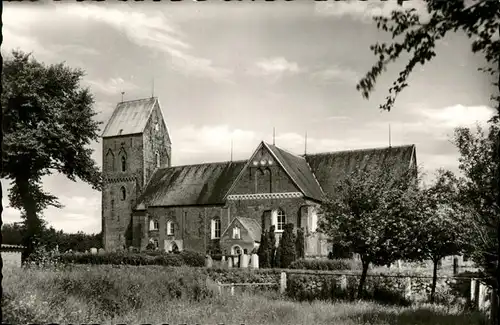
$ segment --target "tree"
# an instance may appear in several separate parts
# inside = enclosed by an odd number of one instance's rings
[[[497,122],[490,125],[487,134],[482,127],[477,126],[476,133],[467,128],[459,128],[455,130],[454,141],[460,153],[459,168],[464,176],[460,179],[460,196],[463,203],[469,210],[468,220],[471,230],[471,236],[467,238],[472,248],[471,253],[473,260],[481,267],[483,272],[491,279],[491,284],[498,289],[498,278],[499,242],[498,227],[500,220],[500,206],[497,199],[500,194],[500,189],[494,175],[500,163],[493,155],[496,150],[497,134],[500,128]]]
[[[62,63],[48,66],[35,60],[31,55],[18,51],[13,51],[11,56],[4,61],[2,74],[3,94],[1,101],[3,114],[3,129],[4,133],[1,177],[10,180],[12,185],[9,196],[12,206],[22,210],[26,217],[25,260],[34,249],[34,239],[39,229],[38,225],[41,219],[41,212],[48,206],[61,207],[56,197],[44,191],[42,187],[42,178],[55,172],[62,173],[75,182],[78,178],[92,185],[94,189],[101,190],[101,175],[96,163],[91,157],[93,150],[87,147],[91,142],[99,139],[99,122],[94,120],[93,97],[89,90],[80,88],[80,82],[85,73],[81,70],[71,68]]]
[[[465,1],[452,1],[426,0],[428,17],[427,21],[422,22],[415,9],[408,9],[404,11],[393,11],[390,19],[382,16],[374,18],[378,28],[390,33],[393,40],[392,44],[380,43],[373,44],[370,48],[378,59],[371,69],[355,88],[362,92],[363,97],[368,98],[373,89],[378,78],[391,62],[395,61],[405,52],[411,55],[405,68],[400,73],[398,78],[394,81],[384,104],[380,105],[380,109],[390,111],[394,105],[397,95],[408,86],[407,80],[418,62],[423,65],[436,56],[435,49],[436,42],[445,37],[447,33],[462,30],[472,41],[471,51],[483,53],[488,65],[479,69],[492,76],[496,76],[497,81],[493,83],[497,89],[497,94],[491,97],[497,104],[497,112],[490,122],[497,123],[500,119],[500,37],[500,1],[481,0],[466,4]],[[494,221],[488,221],[488,227],[483,232],[494,233],[496,247],[489,247],[491,260],[488,265],[495,264],[495,271],[492,279],[497,289],[494,317],[493,321],[497,324],[500,319],[500,309],[497,305],[499,300],[500,272],[500,221],[497,207],[495,213]],[[491,136],[495,138],[494,150],[490,151],[492,161],[500,161],[500,130]],[[496,170],[489,170],[487,175],[496,188],[500,187],[500,164],[496,164]],[[500,192],[496,190],[495,205],[500,207]],[[483,215],[481,211],[473,211],[472,214]],[[404,0],[398,0],[399,6],[403,4]],[[486,272],[493,275],[491,271]]]
[[[279,243],[280,263],[279,267],[284,268],[288,268],[291,263],[296,260],[297,255],[296,252],[296,238],[293,232],[294,227],[293,223],[289,223],[285,225],[283,234]]]
[[[417,235],[419,246],[415,247],[409,246],[407,252],[407,257],[411,260],[418,260],[422,261],[429,260],[433,261],[433,276],[430,299],[432,304],[434,301],[437,278],[438,263],[447,256],[460,254],[465,246],[466,236],[463,211],[459,202],[459,198],[458,181],[452,172],[440,169],[433,183],[429,187],[413,192],[415,193],[412,223],[413,227],[409,227],[408,231]]]
[[[411,210],[413,202],[410,193],[414,190],[417,184],[414,169],[402,170],[392,161],[387,162],[374,167],[357,168],[337,183],[333,192],[337,195],[327,198],[321,206],[322,214],[318,223],[318,230],[327,235],[334,244],[359,255],[362,263],[362,272],[358,288],[358,297],[362,296],[368,269],[371,264],[380,265],[386,265],[403,257],[403,248],[410,246],[414,247],[418,245],[417,238],[413,236],[408,236],[406,232],[411,215]]]
[[[273,224],[270,228],[269,235],[269,243],[268,241],[269,247],[269,251],[268,251],[270,267],[272,268],[276,267],[276,242],[275,227]]]
[[[296,241],[295,244],[296,250],[296,254],[298,259],[303,259],[305,256],[305,242],[304,229],[302,228],[298,228],[297,231]]]
[[[269,235],[267,231],[263,231],[261,235],[260,245],[259,246],[257,254],[258,254],[259,258],[259,267],[262,268],[267,268],[270,266],[269,259]]]

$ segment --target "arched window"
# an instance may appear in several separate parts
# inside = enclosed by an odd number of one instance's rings
[[[127,157],[123,156],[121,158],[121,171],[124,172],[126,171],[126,158]]]
[[[167,224],[167,235],[171,236],[175,234],[174,223],[172,221],[168,221]]]
[[[159,168],[160,168],[160,162],[161,164],[160,158],[160,154],[157,150],[155,153],[156,163],[156,167]]]
[[[159,222],[156,220],[151,219],[150,222],[150,230],[158,230],[159,228]]]
[[[211,224],[211,239],[219,239],[221,235],[221,223],[220,219],[212,219]]]
[[[276,230],[279,231],[283,231],[286,223],[286,215],[284,211],[280,209],[277,212],[277,219]]]
[[[115,158],[113,153],[111,149],[109,149],[106,155],[106,167],[107,171],[111,171],[110,172],[114,171],[115,166]]]
[[[125,187],[121,186],[123,187],[120,188],[121,198],[122,201],[126,199],[126,191]]]

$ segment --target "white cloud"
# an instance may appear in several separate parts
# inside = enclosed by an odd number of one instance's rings
[[[352,69],[345,67],[343,67],[336,65],[330,67],[320,71],[318,71],[312,74],[312,78],[318,80],[327,81],[327,82],[336,80],[347,83],[352,84],[353,86],[357,84],[361,78],[357,72]]]
[[[139,88],[135,84],[129,81],[126,81],[119,77],[117,78],[111,78],[105,81],[101,80],[89,80],[85,81],[95,90],[96,90],[109,95],[118,95],[123,91],[127,91]]]
[[[233,142],[233,153],[235,159],[243,159],[255,148],[259,140],[254,132],[237,129],[232,129],[226,125],[210,125],[199,127],[193,125],[189,125],[180,129],[176,134],[176,145],[174,149],[178,148],[178,153],[174,153],[174,159],[178,160],[180,164],[191,163],[200,163],[208,161],[196,160],[209,155],[214,161],[223,160],[219,158],[226,156],[230,159],[231,139]]]
[[[201,58],[189,53],[192,48],[178,28],[160,12],[156,12],[147,15],[137,11],[132,11],[130,7],[121,6],[119,11],[116,7],[111,7],[92,5],[69,5],[65,6],[59,5],[57,9],[63,11],[67,14],[84,19],[92,20],[104,23],[124,33],[135,44],[157,50],[168,55],[173,65],[181,72],[191,75],[200,76],[208,76],[217,81],[227,81],[230,74],[229,70],[214,66],[211,60]]]
[[[271,81],[276,81],[282,77],[287,74],[295,74],[301,72],[302,70],[296,62],[292,62],[283,57],[273,57],[271,58],[264,58],[257,61],[253,67],[249,70],[249,74],[259,76],[264,76],[270,78]]]
[[[439,109],[417,108],[414,111],[415,114],[423,116],[426,120],[425,123],[429,126],[452,128],[463,126],[472,126],[478,122],[483,123],[490,119],[493,115],[493,109],[487,106],[466,106],[459,104]]]
[[[332,1],[316,2],[315,7],[317,15],[339,17],[348,16],[354,19],[363,21],[364,22],[371,22],[373,17],[378,16],[390,16],[394,10],[403,10],[411,8],[415,8],[421,16],[421,19],[425,19],[428,15],[425,2],[421,0],[404,1],[402,6],[398,5],[396,0],[383,1],[375,0],[364,1],[352,0],[345,1]]]

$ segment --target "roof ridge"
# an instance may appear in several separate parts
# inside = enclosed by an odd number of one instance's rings
[[[232,161],[225,161],[209,162],[193,164],[178,165],[174,166],[160,168],[157,170],[163,170],[171,168],[177,168],[184,167],[199,166],[217,164],[224,164],[237,163],[246,162],[249,160],[234,160]]]
[[[118,105],[124,103],[128,103],[137,101],[141,101],[154,99],[158,99],[158,97],[147,97],[145,98],[141,98],[132,100],[122,101],[118,103]]]
[[[406,145],[391,146],[381,147],[374,147],[370,148],[352,149],[335,151],[323,152],[308,154],[302,155],[303,158],[307,157],[305,156],[324,155],[338,153],[345,153],[369,151],[379,150],[397,148],[409,147],[413,147],[416,145],[414,144],[410,144]]]

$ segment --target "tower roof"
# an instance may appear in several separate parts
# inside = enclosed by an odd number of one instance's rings
[[[144,130],[155,105],[159,100],[155,97],[150,97],[152,98],[141,99],[123,102],[118,103],[115,109],[102,134],[102,137],[110,137],[142,133]]]

